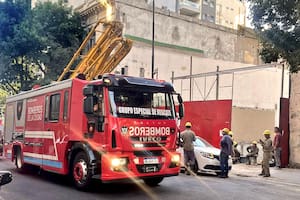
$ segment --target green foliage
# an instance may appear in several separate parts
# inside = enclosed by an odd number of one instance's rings
[[[297,72],[300,68],[300,0],[251,0],[251,11],[253,19],[253,24],[256,30],[260,35],[262,39],[263,43],[263,49],[261,53],[262,58],[266,61],[273,61],[276,56],[285,58],[289,63],[291,72]]]
[[[43,3],[39,3],[32,11],[26,3],[31,1],[20,1],[17,2],[13,1],[0,2],[0,46],[1,50],[0,57],[0,81],[1,87],[14,93],[26,90],[31,89],[34,84],[38,84],[43,85],[57,79],[64,67],[68,62],[77,48],[79,46],[84,34],[79,15],[75,13],[69,8],[65,7],[60,3],[53,3],[49,2]]]

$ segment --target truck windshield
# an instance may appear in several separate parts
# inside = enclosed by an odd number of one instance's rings
[[[109,95],[111,111],[112,114],[117,117],[132,118],[160,119],[175,119],[173,100],[171,94],[167,93],[159,92],[144,91],[140,91],[132,89],[120,88],[111,88],[109,91]]]

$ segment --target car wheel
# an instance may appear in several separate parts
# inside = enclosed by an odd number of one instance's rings
[[[269,166],[272,167],[274,167],[276,164],[275,158],[273,155],[269,162]]]
[[[145,184],[147,184],[149,186],[156,186],[161,182],[162,182],[164,178],[162,177],[154,177],[152,178],[145,178],[144,180]]]
[[[198,164],[197,160],[196,162],[195,160],[195,165],[193,170],[195,174],[197,174],[199,169]]]

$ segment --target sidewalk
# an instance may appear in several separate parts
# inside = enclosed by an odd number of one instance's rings
[[[277,169],[274,167],[270,167],[270,171],[271,177],[269,178],[264,178],[257,175],[262,172],[261,171],[261,165],[254,166],[252,165],[247,165],[243,163],[239,163],[241,164],[234,164],[232,167],[231,174],[236,176],[243,177],[259,178],[266,179],[270,181],[274,181],[284,183],[284,184],[299,185],[300,187],[300,169],[296,169],[288,168]]]

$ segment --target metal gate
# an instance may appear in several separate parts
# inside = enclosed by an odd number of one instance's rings
[[[185,115],[181,122],[180,128],[183,130],[186,122],[189,121],[192,123],[192,130],[199,136],[206,140],[214,146],[220,148],[219,143],[221,138],[220,135],[220,130],[224,128],[224,127],[231,128],[231,122],[232,100],[212,100],[210,101],[200,101],[184,102],[185,110]]]

